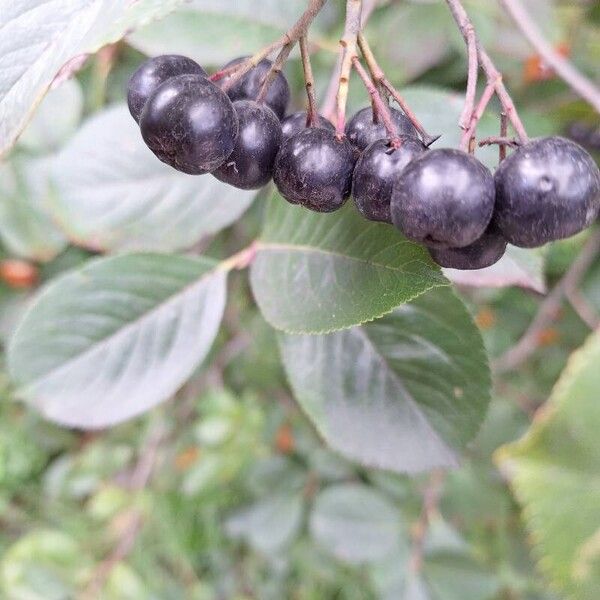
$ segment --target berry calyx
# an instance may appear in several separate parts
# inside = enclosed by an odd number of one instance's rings
[[[425,151],[426,147],[415,137],[403,135],[396,140],[397,148],[387,140],[378,140],[369,145],[359,158],[354,171],[352,193],[355,204],[360,213],[369,220],[391,223],[390,205],[393,183],[408,163]]]
[[[272,65],[271,61],[267,59],[263,59],[259,64],[247,73],[231,87],[226,91],[232,101],[241,100],[256,100],[264,80]],[[264,101],[275,113],[280,120],[284,117],[290,98],[290,88],[284,73],[279,72],[270,85]],[[234,66],[243,62],[249,58],[248,56],[243,56],[235,59],[226,64],[223,69]],[[230,79],[233,75],[221,79],[218,83],[221,85]]]
[[[217,169],[233,151],[238,133],[238,118],[231,102],[225,93],[206,78],[198,75],[181,75],[170,79],[158,87],[148,100],[141,115],[140,126],[144,141],[159,159],[179,170],[189,174],[200,174]]]
[[[142,111],[148,99],[160,85],[172,77],[185,74],[194,74],[206,77],[206,72],[201,66],[191,59],[181,55],[163,55],[148,59],[135,71],[128,82],[127,95],[127,101],[130,112],[135,121],[139,122]]]
[[[506,239],[497,231],[495,227],[490,226],[482,236],[473,243],[461,248],[453,248],[441,249],[429,248],[429,252],[433,260],[442,267],[464,270],[475,270],[485,268],[491,266],[500,260],[506,251],[507,243]]]
[[[591,224],[596,218],[600,209],[600,171],[590,155],[580,145],[561,137],[547,137],[531,141],[519,148],[501,163],[495,174],[497,194],[494,221],[507,240],[514,245],[529,248],[574,235]]]
[[[487,168],[471,155],[455,149],[436,149],[423,153],[407,165],[394,183],[392,192],[391,213],[393,223],[407,238],[434,248],[451,248],[468,246],[482,236],[490,221],[494,205],[495,190],[493,177]]]
[[[275,159],[281,143],[281,125],[276,115],[268,106],[247,100],[241,100],[233,103],[239,122],[239,132],[233,152],[222,165],[212,173],[219,180],[241,189],[257,189],[267,184],[272,176]]]
[[[305,111],[301,111],[290,114],[281,121],[282,133],[282,140],[284,141],[288,139],[303,130],[307,128],[307,114]],[[321,115],[317,115],[316,121],[311,127],[318,127],[334,131],[335,129],[331,122]]]
[[[321,128],[312,127],[303,130],[283,143],[275,163],[273,179],[282,196],[290,203],[297,204],[318,212],[331,212],[340,208],[349,197],[355,160],[354,150],[346,138],[338,139],[335,132]]]
[[[381,120],[374,119],[374,115],[371,107],[367,107],[358,111],[347,124],[346,129],[346,134],[350,143],[354,146],[361,152],[376,140],[383,139],[388,137],[384,124]],[[412,124],[408,117],[398,110],[390,106],[391,117],[399,135],[406,135],[417,137],[417,131]]]

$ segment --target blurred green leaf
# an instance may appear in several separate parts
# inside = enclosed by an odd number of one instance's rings
[[[64,424],[86,428],[102,427],[120,422],[169,398],[189,377],[208,352],[218,329],[225,303],[225,273],[209,260],[150,254],[132,254],[96,260],[55,280],[41,292],[16,331],[9,350],[10,371],[19,388],[18,394],[48,418]]]
[[[101,250],[146,250],[171,251],[190,247],[203,236],[215,233],[238,219],[254,199],[256,192],[241,191],[220,182],[210,175],[193,177],[176,171],[158,160],[144,144],[138,128],[124,105],[118,105],[98,114],[84,125],[53,162],[53,176],[59,192],[52,210],[68,235],[82,245]]]
[[[600,404],[597,399],[600,386],[600,333],[596,332],[578,352],[572,356],[555,389],[549,402],[540,413],[527,434],[521,441],[505,447],[498,452],[497,459],[502,469],[511,477],[514,490],[523,507],[524,517],[533,537],[534,549],[540,560],[540,566],[548,577],[567,597],[579,600],[595,600],[600,586],[600,447],[597,434],[600,423]]]
[[[280,344],[285,367],[296,397],[329,445],[346,456],[368,466],[413,473],[439,466],[456,466],[460,451],[476,434],[484,418],[489,399],[490,377],[482,340],[462,302],[449,289],[439,288],[423,295],[380,319],[355,328],[326,335],[280,335]]]
[[[302,208],[290,205],[276,193],[267,207],[267,220],[251,271],[252,288],[258,304],[267,321],[276,328],[291,332],[313,333],[326,332],[348,327],[376,318],[433,287],[447,284],[423,248],[406,240],[391,226],[364,221],[353,207],[347,206],[332,214],[313,213]]]
[[[310,517],[310,530],[313,537],[318,544],[338,559],[351,564],[372,563],[383,559],[399,548],[402,524],[400,513],[394,506],[381,492],[360,484],[340,484],[324,489],[316,498]]]

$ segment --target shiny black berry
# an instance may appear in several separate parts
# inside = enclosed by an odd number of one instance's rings
[[[429,248],[429,252],[434,261],[439,265],[443,267],[464,270],[474,270],[488,267],[499,261],[506,251],[507,243],[506,239],[491,224],[484,234],[473,243],[461,248],[451,248],[441,249]]]
[[[238,118],[231,102],[225,93],[203,76],[195,75],[181,75],[167,80],[151,95],[142,112],[140,126],[144,141],[160,160],[185,173],[198,174],[213,170],[220,166],[233,151],[238,133]]]
[[[373,112],[371,107],[367,107],[358,111],[347,124],[346,129],[346,134],[350,142],[361,152],[367,148],[373,142],[380,139],[384,139],[388,137],[385,127],[380,119],[374,121]],[[408,118],[403,113],[396,109],[390,107],[392,118],[397,128],[398,134],[417,137],[418,133]]]
[[[275,163],[273,179],[283,197],[291,203],[298,204],[318,212],[331,212],[341,207],[350,194],[352,175],[355,160],[353,148],[346,138],[338,139],[333,131],[314,127],[305,129],[283,143]]]
[[[373,142],[360,156],[354,170],[353,180],[352,195],[357,208],[364,217],[370,220],[391,223],[390,203],[393,183],[408,163],[425,151],[426,147],[415,137],[403,135],[399,137],[399,147],[392,146],[389,141],[383,139]]]
[[[284,141],[308,127],[307,126],[307,115],[306,111],[301,111],[290,114],[281,121],[282,131],[282,140]],[[331,122],[321,115],[318,115],[316,121],[312,126],[327,129],[333,132],[335,129]]]
[[[281,124],[274,112],[267,105],[247,100],[241,100],[233,103],[239,122],[239,132],[233,152],[221,166],[212,173],[218,179],[233,186],[243,189],[257,189],[267,184],[272,176],[275,159],[281,143]]]
[[[551,241],[571,236],[588,226],[595,220],[600,209],[600,172],[590,155],[576,143],[560,137],[547,137],[532,141],[519,148],[503,161],[497,170],[495,176],[497,194],[494,220],[500,230],[510,243],[523,247],[537,247]]]
[[[163,83],[172,77],[184,74],[194,74],[203,76],[207,75],[206,71],[192,59],[178,55],[162,55],[147,60],[137,69],[128,82],[127,99],[129,110],[134,119],[139,122],[142,111],[146,102],[152,93]]]
[[[263,82],[272,65],[271,61],[264,58],[256,67],[252,69],[231,87],[226,91],[232,101],[239,100],[255,100],[261,88]],[[284,117],[290,98],[290,89],[286,77],[280,72],[271,83],[265,99],[266,104],[271,108],[280,119]],[[226,64],[223,69],[230,67],[245,61],[248,57],[239,57]],[[219,84],[225,83],[231,76],[219,80]]]
[[[472,156],[456,149],[436,149],[424,153],[406,166],[393,185],[391,211],[393,223],[410,239],[435,248],[446,248],[463,247],[473,243],[484,233],[491,219],[494,205],[495,191],[493,178],[488,169]]]

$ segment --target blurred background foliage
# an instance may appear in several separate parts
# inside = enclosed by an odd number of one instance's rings
[[[572,352],[584,343],[590,328],[566,302],[536,339],[537,350],[529,360],[495,379],[493,400],[485,423],[458,470],[411,478],[357,467],[327,449],[293,401],[279,359],[275,335],[256,310],[244,275],[233,274],[223,328],[203,367],[172,401],[125,425],[93,433],[61,429],[14,401],[0,358],[0,597],[10,600],[64,600],[74,598],[136,599],[262,599],[549,600],[565,597],[597,599],[600,593],[598,551],[599,501],[582,507],[592,543],[584,561],[562,541],[580,535],[579,495],[598,500],[599,410],[584,400],[600,388],[591,357],[580,356],[574,369],[588,377],[574,416],[567,407],[581,385],[566,374],[577,391],[560,401],[526,442],[495,455],[497,449],[524,436],[537,409],[546,403]],[[213,68],[239,55],[254,51],[285,30],[303,8],[302,0],[196,0],[92,55],[77,75],[50,92],[8,159],[0,167],[0,233],[2,264],[0,291],[0,334],[3,346],[37,286],[100,252],[159,243],[162,223],[175,217],[94,221],[77,173],[102,193],[135,194],[131,180],[144,175],[134,154],[127,166],[90,164],[79,144],[100,145],[107,161],[112,152],[109,112],[124,100],[125,82],[146,54],[182,52]],[[454,129],[465,82],[465,49],[442,1],[381,1],[365,30],[393,83],[408,86],[414,109],[433,132]],[[535,55],[494,0],[470,0],[465,3],[483,41],[500,66],[532,135],[568,134],[598,151],[598,119]],[[515,344],[537,312],[545,282],[551,289],[571,265],[589,234],[585,233],[535,254],[517,256],[504,274],[494,276],[489,287],[460,287],[493,358]],[[600,8],[597,2],[530,0],[527,4],[547,37],[583,71],[597,76],[600,59]],[[256,198],[223,200],[228,210],[198,223],[198,230],[175,229],[164,250],[192,248],[220,258],[246,246],[260,231],[265,192]],[[318,94],[323,99],[335,59],[344,3],[330,2],[311,34]],[[579,295],[592,312],[600,312],[600,261],[596,261],[581,284]],[[303,107],[301,70],[295,54],[286,71],[294,92],[294,106]],[[353,110],[367,103],[367,94],[353,80],[350,102]],[[89,134],[90,118],[104,118],[108,139]],[[525,519],[507,481],[517,472],[517,500],[530,504]],[[481,127],[493,134],[497,125],[492,114]],[[551,508],[561,502],[562,518],[556,523]],[[495,150],[481,153],[493,165]],[[597,341],[585,349],[597,357]],[[206,203],[220,202],[213,191]],[[442,143],[453,144],[450,132]]]

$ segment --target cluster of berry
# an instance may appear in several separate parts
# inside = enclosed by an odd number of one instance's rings
[[[318,212],[331,212],[341,207],[351,193],[358,209],[365,218],[394,224],[407,238],[425,245],[438,265],[462,269],[479,269],[495,263],[503,254],[508,242],[521,247],[534,247],[578,233],[596,219],[600,210],[600,171],[590,155],[578,145],[561,137],[541,138],[522,145],[502,162],[494,175],[472,155],[455,149],[427,149],[410,120],[400,111],[389,108],[398,134],[392,141],[370,108],[361,109],[348,123],[345,136],[338,136],[330,121],[320,116],[312,123],[304,111],[285,117],[290,94],[286,78],[278,72],[260,103],[256,99],[271,65],[267,59],[226,87],[226,93],[220,88],[232,74],[212,83],[204,69],[187,57],[168,55],[150,59],[139,68],[129,81],[128,102],[132,116],[139,124],[144,141],[160,160],[187,174],[212,173],[217,179],[242,189],[257,189],[273,179],[282,196],[288,201]],[[225,66],[222,73],[232,72],[230,68],[246,59],[239,58]]]

